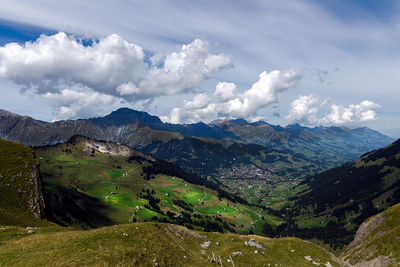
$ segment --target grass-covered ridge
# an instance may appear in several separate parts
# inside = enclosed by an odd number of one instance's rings
[[[37,167],[38,161],[35,159],[31,148],[21,144],[4,140],[0,140],[0,225],[38,225],[43,224],[41,220],[44,216],[43,211],[43,201],[41,183]]]
[[[323,266],[328,262],[333,266],[339,266],[335,257],[325,250],[311,243],[294,238],[271,239],[253,235],[245,236],[234,234],[207,233],[190,230],[181,226],[162,223],[134,223],[84,231],[68,230],[57,232],[53,229],[48,230],[48,233],[35,233],[16,239],[10,239],[0,244],[0,265],[11,266],[83,266],[201,266],[233,266],[231,261],[237,266],[269,266],[313,266],[311,262],[304,257],[309,256],[311,260]],[[3,228],[0,232],[0,241],[5,232],[9,233],[26,230],[17,228]],[[254,243],[249,240],[254,238]]]

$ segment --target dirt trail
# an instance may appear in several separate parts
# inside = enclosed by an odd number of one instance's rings
[[[193,210],[194,213],[198,205],[202,204],[200,203],[202,202],[206,199],[207,195],[206,191],[205,193],[205,188],[203,188],[205,196],[201,199],[200,200],[194,207]]]

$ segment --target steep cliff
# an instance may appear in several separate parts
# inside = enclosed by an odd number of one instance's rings
[[[32,225],[39,224],[44,217],[44,204],[41,181],[38,169],[38,162],[35,158],[31,148],[21,144],[4,140],[0,140],[0,225]]]

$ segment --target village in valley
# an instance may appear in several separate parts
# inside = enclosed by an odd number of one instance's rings
[[[287,188],[288,190],[298,184],[302,177],[296,178],[281,176],[275,174],[280,168],[275,166],[271,166],[260,168],[253,165],[234,166],[230,169],[219,168],[217,175],[218,179],[232,191],[239,194],[246,199],[250,199],[255,203],[262,203],[267,200],[275,194],[277,188]],[[286,197],[280,197],[280,201],[285,201]]]

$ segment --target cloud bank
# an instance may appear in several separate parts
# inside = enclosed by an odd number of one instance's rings
[[[183,121],[195,122],[196,121],[212,119],[217,117],[250,118],[257,115],[259,110],[273,103],[277,102],[281,93],[294,87],[301,76],[298,70],[290,70],[283,72],[276,70],[269,72],[264,71],[259,76],[259,80],[253,84],[251,88],[241,93],[238,92],[235,83],[219,82],[212,97],[204,93],[196,95],[191,101],[184,101],[183,108],[174,108],[168,117],[166,116],[162,117],[163,120],[173,123],[179,123]]]
[[[310,95],[306,96],[301,96],[292,102],[290,111],[286,118],[290,123],[300,123],[308,125],[337,125],[355,122],[362,122],[376,120],[376,109],[381,108],[378,104],[368,100],[364,100],[359,104],[352,104],[347,107],[335,104],[330,106],[330,113],[322,117],[317,116],[323,106],[327,104],[327,99],[322,99],[314,95]]]
[[[112,34],[98,40],[83,40],[75,36],[60,32],[53,35],[42,35],[36,40],[24,44],[10,43],[0,47],[0,78],[7,79],[21,86],[22,91],[30,91],[48,100],[58,119],[66,119],[102,115],[111,107],[118,107],[123,104],[152,99],[161,96],[171,96],[186,93],[194,92],[206,81],[212,78],[214,74],[233,65],[231,57],[224,54],[212,54],[206,41],[196,39],[188,44],[182,45],[178,51],[163,55],[159,54],[147,55],[142,47],[125,40],[117,34]],[[277,70],[259,73],[259,80],[252,85],[250,89],[240,92],[234,82],[219,82],[212,95],[204,93],[197,94],[190,100],[185,100],[182,107],[173,108],[168,116],[162,116],[163,120],[173,123],[194,122],[220,118],[245,118],[252,120],[258,117],[259,110],[278,102],[281,93],[295,87],[301,76],[298,70],[293,69],[284,72]],[[290,112],[285,118],[291,122],[297,122],[309,125],[335,125],[355,122],[375,120],[378,104],[367,100],[355,105],[344,106],[333,104],[330,108],[330,113],[322,117],[317,115],[328,101],[312,95],[300,97],[292,102]]]
[[[50,36],[42,35],[35,41],[22,44],[10,43],[0,47],[0,78],[7,79],[21,86],[23,90],[30,90],[52,101],[51,105],[55,107],[59,118],[73,118],[85,115],[89,105],[94,109],[106,103],[126,101],[130,103],[163,95],[174,95],[192,91],[212,77],[214,73],[231,66],[232,62],[231,57],[223,54],[210,54],[208,42],[198,39],[181,47],[179,51],[167,54],[162,63],[162,56],[157,54],[150,58],[150,62],[145,62],[146,54],[140,46],[126,41],[118,35],[113,34],[99,40],[83,40],[62,32]],[[91,100],[83,101],[70,101],[83,97],[84,91],[91,92]]]
[[[33,42],[26,42],[24,46],[17,43],[10,43],[0,48],[0,77],[8,79],[29,89],[33,89],[39,93],[56,92],[70,86],[79,84],[103,93],[114,94],[116,87],[126,81],[138,82],[143,77],[146,65],[143,61],[145,55],[142,48],[134,44],[126,42],[118,35],[110,35],[103,39],[88,46],[83,45],[82,41],[73,36],[69,36],[64,32],[49,36],[43,35]]]

